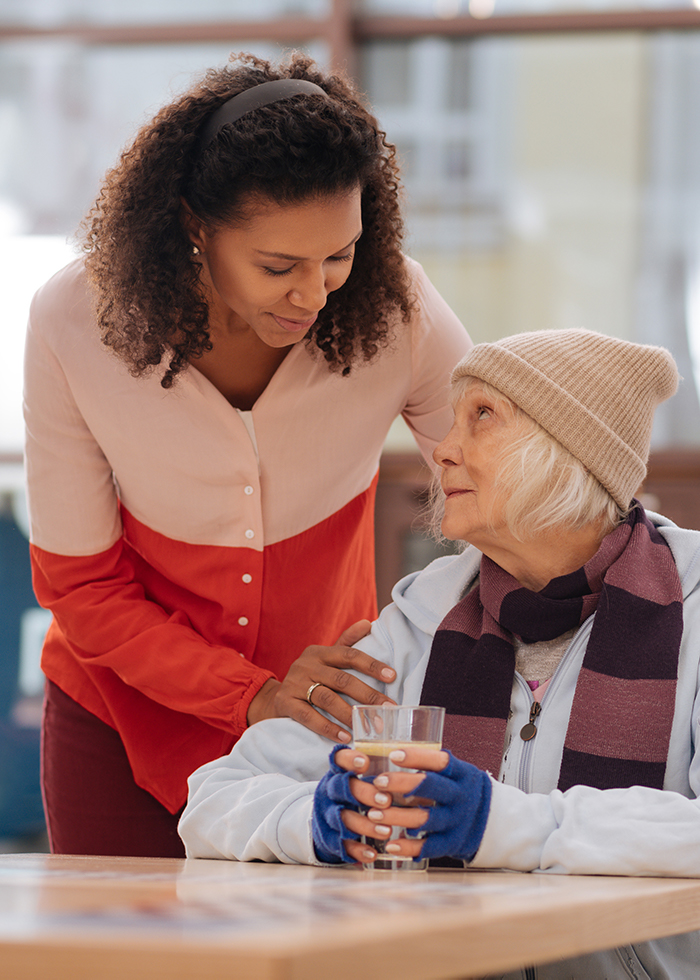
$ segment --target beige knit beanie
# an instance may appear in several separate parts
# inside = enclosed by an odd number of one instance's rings
[[[524,332],[496,342],[476,345],[454,369],[452,382],[466,376],[474,376],[492,385],[508,397],[584,464],[622,507],[627,507],[645,477],[654,411],[657,405],[676,393],[679,377],[672,355],[664,348],[632,343],[591,331],[573,330]]]

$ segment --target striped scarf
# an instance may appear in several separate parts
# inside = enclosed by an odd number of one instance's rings
[[[638,504],[623,523],[605,537],[598,551],[581,569],[553,580],[539,593],[528,589],[484,555],[481,560],[479,584],[448,612],[435,633],[420,702],[446,707],[444,746],[461,758],[497,775],[501,765],[515,669],[515,653],[510,634],[517,634],[525,643],[553,639],[595,615],[574,696],[565,742],[558,786],[562,791],[578,783],[603,789],[641,785],[662,789],[675,702],[678,661],[683,626],[681,582],[670,549]]]

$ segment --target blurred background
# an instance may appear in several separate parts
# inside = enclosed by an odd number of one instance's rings
[[[700,10],[675,0],[256,0],[44,0],[0,0],[0,294],[2,298],[0,378],[0,850],[45,848],[38,777],[42,677],[37,663],[48,618],[33,601],[27,552],[26,508],[22,486],[21,359],[28,304],[35,289],[74,255],[71,238],[98,191],[102,176],[141,123],[190,83],[192,76],[244,49],[274,59],[293,48],[306,50],[321,63],[352,75],[401,155],[410,254],[421,263],[477,342],[529,329],[581,327],[670,348],[685,379],[680,394],[658,412],[645,502],[688,527],[700,525]],[[427,473],[403,424],[397,422],[386,446],[378,492],[377,551],[380,604],[399,575],[425,564],[438,550],[415,522],[426,494]]]

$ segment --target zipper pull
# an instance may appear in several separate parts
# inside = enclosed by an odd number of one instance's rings
[[[538,700],[534,700],[530,710],[529,722],[523,726],[520,732],[520,736],[524,741],[528,741],[535,737],[537,730],[535,722],[542,709],[541,704]]]

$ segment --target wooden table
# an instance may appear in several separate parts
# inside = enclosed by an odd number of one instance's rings
[[[191,860],[66,857],[33,855],[0,855],[0,976],[5,980],[331,980],[430,980],[481,975],[700,927],[700,880],[564,876],[489,872],[370,873],[351,867],[336,869]]]

